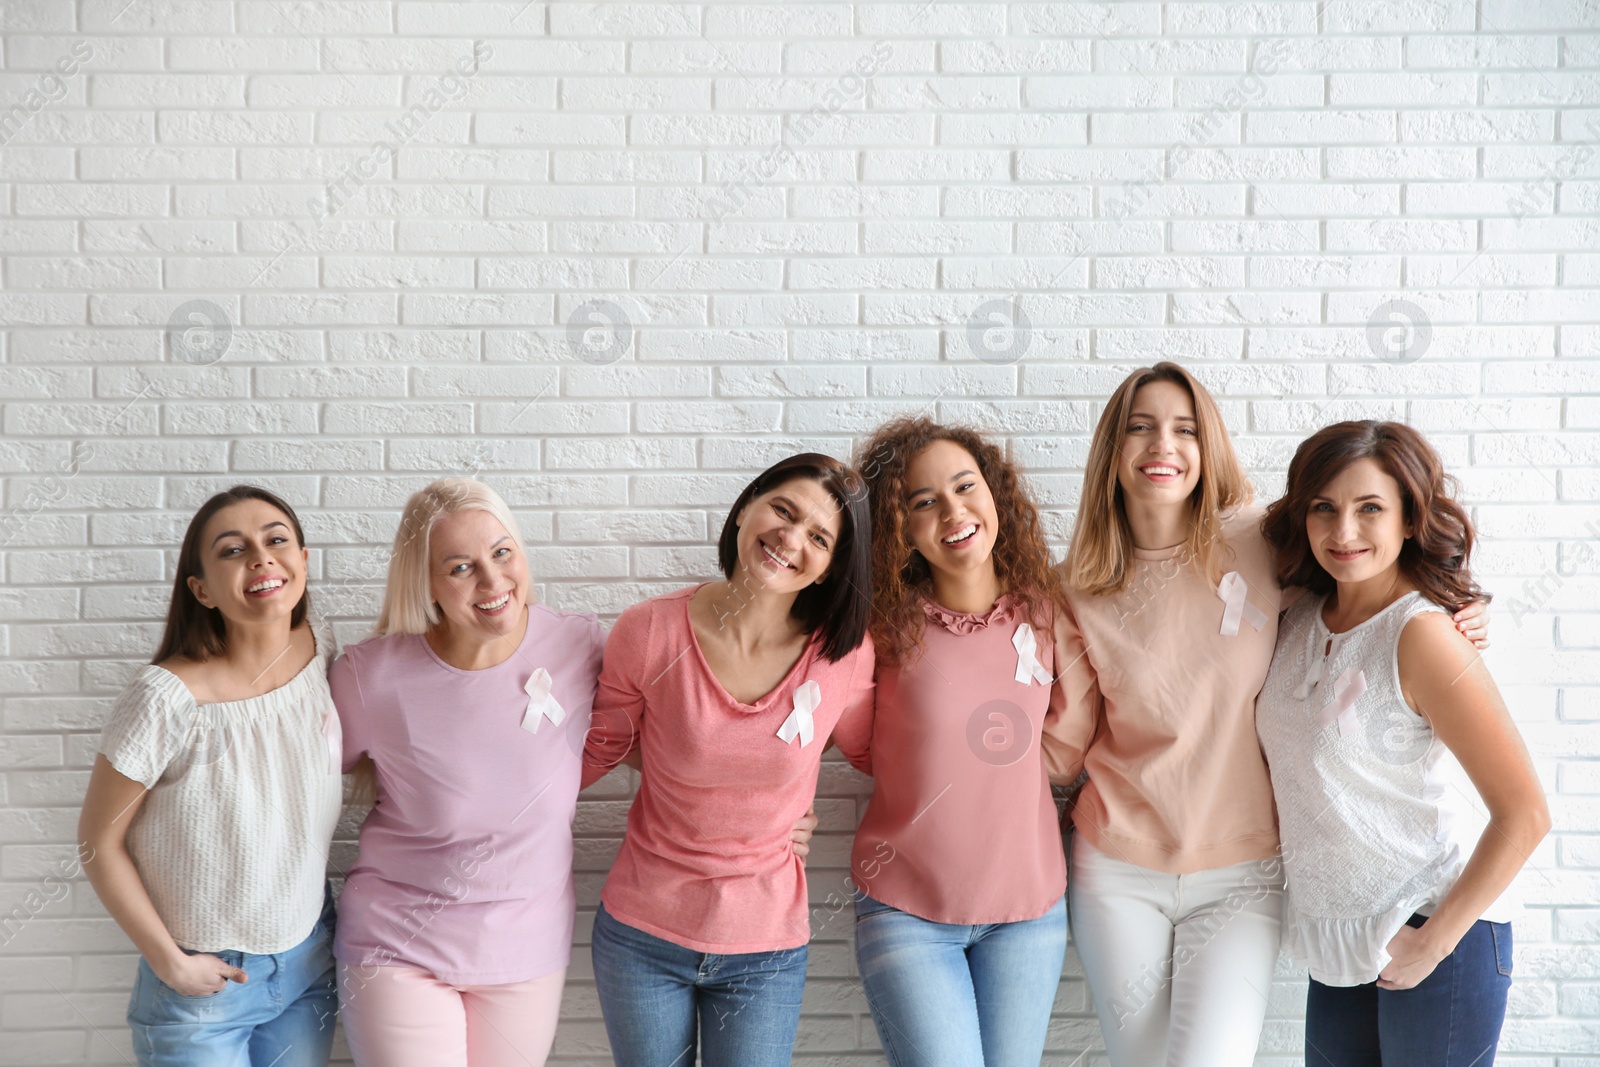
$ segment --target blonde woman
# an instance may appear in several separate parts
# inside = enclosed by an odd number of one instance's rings
[[[331,668],[330,681],[344,729],[344,767],[371,760],[377,801],[360,829],[358,858],[344,887],[334,951],[340,963],[339,993],[347,1036],[357,1063],[377,1067],[521,1067],[544,1064],[553,1039],[575,921],[572,832],[583,746],[603,650],[603,634],[593,615],[560,612],[531,602],[528,568],[518,525],[497,493],[479,482],[449,477],[410,497],[396,538],[376,634],[346,651]]]
[[[1271,783],[1255,732],[1255,703],[1273,656],[1282,601],[1273,552],[1263,538],[1252,491],[1210,393],[1182,367],[1164,362],[1131,373],[1110,398],[1094,433],[1072,544],[1062,567],[1080,645],[1065,669],[1069,703],[1090,706],[1098,719],[1094,739],[1083,756],[1043,738],[1058,782],[1090,775],[1074,809],[1069,882],[1070,923],[1113,1067],[1201,1067],[1252,1062],[1278,953],[1283,882]],[[1456,623],[1469,638],[1482,638],[1481,604],[1456,612]]]

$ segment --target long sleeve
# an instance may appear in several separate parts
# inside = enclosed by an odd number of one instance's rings
[[[645,700],[639,673],[649,661],[650,606],[648,602],[629,609],[620,616],[605,643],[602,665],[584,750],[582,787],[586,788],[614,769],[639,745],[645,709]]]
[[[832,741],[855,769],[869,775],[872,773],[871,758],[871,740],[874,722],[876,690],[875,679],[875,656],[870,636],[865,638],[859,653],[862,672],[856,679],[856,697],[845,709],[833,731]]]
[[[1048,775],[1056,784],[1070,784],[1077,779],[1083,767],[1085,756],[1096,729],[1102,704],[1097,677],[1087,654],[1087,646],[1077,621],[1070,611],[1063,611],[1056,618],[1054,630],[1057,677],[1053,685],[1049,708],[1042,729],[1041,746]]]

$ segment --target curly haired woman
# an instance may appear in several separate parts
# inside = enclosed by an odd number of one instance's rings
[[[1066,947],[1065,865],[1039,737],[1051,731],[1059,748],[1082,750],[1092,718],[1069,719],[1055,677],[1057,665],[1077,653],[1065,646],[1064,605],[1036,509],[1017,469],[980,433],[920,419],[900,419],[879,429],[859,452],[858,465],[868,482],[872,513],[877,706],[870,744],[874,792],[855,838],[851,875],[858,888],[856,950],[862,980],[885,1053],[895,1067],[1038,1067]]]

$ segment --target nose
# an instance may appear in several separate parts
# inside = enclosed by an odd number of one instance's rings
[[[1358,525],[1353,514],[1346,512],[1341,512],[1335,522],[1334,531],[1335,540],[1339,544],[1348,544],[1358,536]]]

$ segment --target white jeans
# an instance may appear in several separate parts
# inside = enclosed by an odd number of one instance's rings
[[[1181,875],[1166,874],[1114,859],[1073,834],[1069,888],[1070,930],[1089,983],[1111,1067],[1249,1067],[1253,1060],[1265,1014],[1279,945],[1283,882],[1281,866],[1276,859]]]

